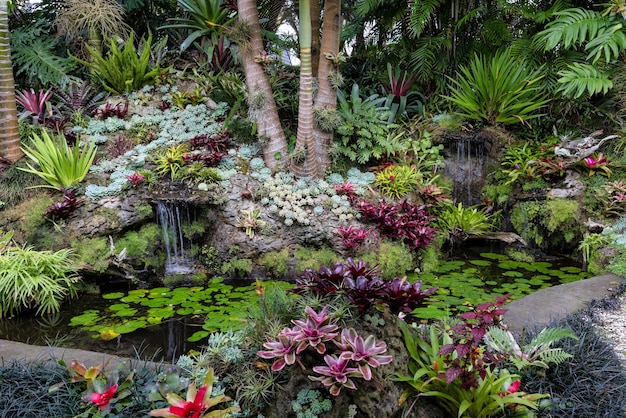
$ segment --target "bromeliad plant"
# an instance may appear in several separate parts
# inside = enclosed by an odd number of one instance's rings
[[[370,335],[364,339],[353,329],[344,329],[339,333],[339,326],[332,322],[332,318],[328,313],[330,307],[326,306],[318,313],[308,306],[304,309],[307,316],[306,321],[298,320],[292,320],[294,328],[284,328],[277,336],[276,340],[269,339],[263,346],[268,350],[261,350],[256,353],[261,357],[267,359],[276,359],[271,366],[272,371],[278,371],[297,362],[305,369],[300,354],[311,347],[317,354],[324,355],[323,359],[326,365],[317,365],[312,367],[313,372],[320,376],[310,376],[311,380],[320,382],[327,387],[333,396],[338,396],[342,388],[356,389],[356,383],[351,379],[362,378],[368,381],[372,379],[372,369],[391,362],[393,357],[382,355],[388,350],[385,342],[376,342],[375,337]],[[330,353],[332,343],[334,350]]]
[[[437,324],[432,324],[420,332],[400,321],[400,326],[403,332],[406,346],[410,356],[408,376],[399,376],[397,380],[407,383],[411,387],[403,393],[400,401],[404,402],[413,394],[435,397],[437,401],[451,416],[460,417],[483,418],[501,416],[506,409],[511,409],[513,413],[528,414],[529,410],[537,409],[537,400],[549,396],[541,394],[528,394],[520,391],[521,377],[508,371],[505,367],[501,357],[490,352],[482,341],[487,331],[497,323],[497,319],[503,311],[500,307],[505,298],[500,298],[495,303],[480,305],[472,312],[464,314],[459,323],[451,328]]]
[[[396,164],[385,167],[376,174],[375,186],[380,190],[382,194],[393,199],[400,199],[407,196],[410,192],[414,191],[421,180],[423,176],[414,165]]]
[[[411,203],[406,200],[396,204],[392,204],[382,201],[377,205],[364,200],[355,203],[355,208],[362,214],[365,220],[369,220],[376,223],[377,229],[382,236],[395,240],[400,240],[413,250],[425,247],[431,242],[435,234],[435,229],[430,226],[430,217],[425,206]]]
[[[330,294],[342,294],[363,313],[375,305],[387,305],[393,313],[403,312],[407,313],[418,307],[423,306],[429,296],[438,289],[434,288],[423,290],[421,281],[409,282],[404,278],[395,278],[391,280],[385,280],[379,276],[380,272],[376,267],[370,268],[368,263],[361,261],[355,262],[349,258],[346,263],[338,262],[332,268],[322,267],[316,272],[308,269],[296,279],[296,285],[292,292],[299,294],[309,292],[322,296]]]
[[[242,210],[241,215],[237,217],[236,222],[236,226],[240,228],[244,228],[248,237],[253,238],[257,229],[261,228],[265,225],[265,221],[259,219],[261,212],[261,208],[254,208],[254,207],[247,210]]]
[[[365,240],[371,233],[371,231],[363,228],[357,227],[353,225],[346,226],[341,226],[336,229],[336,232],[341,236],[343,245],[345,246],[348,251],[352,252],[356,250]]]
[[[53,88],[46,90],[40,90],[36,92],[33,88],[26,90],[16,91],[16,101],[23,107],[24,111],[20,113],[19,119],[22,120],[31,115],[36,122],[43,122],[47,115],[52,117],[52,106],[50,102],[51,97],[53,96],[55,92]]]
[[[610,177],[612,173],[609,167],[611,163],[607,156],[604,155],[600,152],[584,159],[583,160],[583,164],[589,171],[589,176],[592,176],[597,170],[603,176]]]
[[[217,405],[232,400],[224,394],[212,397],[214,378],[214,370],[210,368],[201,387],[197,390],[195,382],[190,383],[186,395],[186,399],[184,399],[174,392],[170,392],[163,395],[170,404],[167,408],[158,409],[150,411],[150,416],[156,417],[179,418],[219,418],[228,417],[231,412],[239,411],[238,407],[233,406],[222,409],[214,409]]]
[[[76,145],[70,148],[65,139],[57,136],[51,136],[43,129],[40,136],[33,134],[30,146],[24,145],[22,150],[40,169],[35,168],[28,162],[26,168],[19,168],[20,170],[37,175],[46,181],[50,185],[37,186],[33,187],[48,187],[61,190],[66,190],[80,183],[86,176],[92,164],[98,147],[92,143],[82,146]]]
[[[491,229],[490,221],[485,209],[479,209],[476,207],[463,207],[462,203],[454,204],[443,202],[443,209],[439,214],[437,221],[437,225],[446,235],[448,240],[453,243],[467,239],[470,236],[478,236],[483,235]]]

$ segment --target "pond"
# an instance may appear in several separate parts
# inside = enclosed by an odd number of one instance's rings
[[[228,282],[221,279],[214,279],[202,287],[138,289],[125,292],[109,292],[102,295],[86,294],[66,304],[60,313],[38,317],[25,314],[16,318],[0,320],[0,339],[19,341],[36,345],[51,345],[82,349],[130,357],[152,358],[156,360],[172,361],[191,350],[199,350],[205,343],[210,332],[242,328],[246,314],[246,306],[259,300],[264,286],[275,285],[285,288],[293,286],[285,282]],[[506,255],[490,252],[486,249],[469,249],[461,256],[442,263],[435,272],[409,274],[409,280],[422,280],[424,288],[439,287],[429,304],[415,312],[424,320],[448,316],[509,293],[514,300],[539,289],[590,277],[568,259],[554,258],[548,261],[530,262],[515,261]]]

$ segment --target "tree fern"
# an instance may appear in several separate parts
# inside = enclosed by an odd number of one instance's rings
[[[601,93],[606,94],[609,90],[613,88],[613,84],[608,75],[596,67],[590,64],[578,63],[572,63],[567,66],[567,68],[558,72],[559,77],[558,81],[559,85],[556,90],[566,96],[570,96],[574,98],[578,98],[586,93],[592,95]]]
[[[547,25],[546,29],[538,33],[537,36],[544,44],[544,50],[550,50],[559,45],[566,48],[574,47],[585,43],[595,38],[602,28],[606,27],[609,23],[609,18],[597,12],[580,8],[573,8],[553,13],[558,18]]]

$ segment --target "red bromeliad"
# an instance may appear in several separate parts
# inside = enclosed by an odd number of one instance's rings
[[[99,408],[102,411],[107,409],[111,400],[112,400],[117,389],[118,385],[115,384],[109,387],[108,389],[101,393],[97,392],[93,392],[84,396],[83,400],[85,401],[92,402],[96,404]]]

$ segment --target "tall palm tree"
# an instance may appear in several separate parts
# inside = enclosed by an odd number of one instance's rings
[[[337,70],[334,61],[326,57],[336,57],[339,53],[341,29],[342,25],[341,4],[341,0],[326,0],[324,6],[323,34],[320,48],[317,78],[318,84],[317,95],[315,101],[315,108],[332,111],[336,110],[337,104],[337,95],[335,90],[330,81],[330,76],[332,72]],[[315,157],[317,161],[317,168],[316,177],[322,177],[326,169],[330,167],[329,151],[333,140],[333,133],[322,129],[318,126],[314,126],[313,141],[315,145]]]
[[[239,0],[237,4],[239,19],[247,25],[249,30],[249,40],[240,45],[240,53],[242,57],[246,79],[246,87],[251,100],[249,100],[250,110],[255,119],[258,136],[268,143],[263,147],[264,159],[267,166],[271,168],[275,167],[277,160],[286,156],[287,148],[287,142],[279,118],[269,79],[258,59],[265,55],[262,39],[256,0]]]
[[[9,34],[8,11],[8,1],[0,1],[0,156],[8,159],[14,161],[18,160],[22,155],[18,123],[15,94],[15,88],[10,53]]]
[[[313,141],[313,84],[312,61],[312,50],[311,9],[309,0],[300,0],[299,17],[300,67],[300,82],[298,115],[297,136],[295,150],[295,154],[303,156],[295,162],[293,168],[296,174],[300,176],[314,176],[317,171],[317,160],[315,154],[315,145]]]

